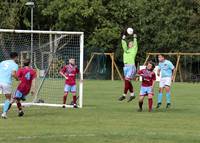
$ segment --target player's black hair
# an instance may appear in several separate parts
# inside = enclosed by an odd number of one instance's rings
[[[152,65],[152,67],[151,71],[153,71],[155,67],[155,63],[151,61],[149,61],[148,60],[147,65],[150,64]]]
[[[30,59],[25,59],[23,63],[24,66],[29,66],[30,64]]]
[[[13,59],[17,57],[18,57],[18,53],[16,52],[11,52],[10,54],[10,58]]]
[[[165,55],[164,54],[160,54],[157,56],[161,56],[165,58]]]

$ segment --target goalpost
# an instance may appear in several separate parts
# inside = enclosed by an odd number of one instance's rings
[[[35,96],[28,95],[26,102],[22,103],[26,106],[36,105],[41,106],[47,106],[62,107],[62,99],[64,92],[64,86],[65,82],[63,77],[59,74],[59,70],[66,64],[68,64],[68,58],[75,58],[78,67],[80,71],[80,76],[77,77],[77,95],[79,96],[78,103],[81,109],[83,105],[83,66],[84,42],[84,33],[82,32],[51,31],[27,30],[18,30],[4,29],[0,29],[0,62],[9,58],[9,53],[13,51],[19,53],[19,67],[21,66],[25,58],[30,58],[32,62],[31,64],[33,68],[37,70],[37,77],[35,83]],[[14,91],[17,85],[17,81],[14,81],[13,90]],[[3,103],[4,96],[0,96],[0,103]],[[73,107],[72,105],[68,105],[65,107]],[[31,41],[31,34],[33,37],[33,41]],[[31,51],[31,44],[33,44],[33,48]]]

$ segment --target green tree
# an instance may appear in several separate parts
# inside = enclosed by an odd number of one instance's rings
[[[128,27],[133,27],[138,36],[139,47],[138,60],[140,61],[144,60],[145,54],[147,52],[191,52],[195,51],[200,52],[200,6],[200,2],[196,0],[133,0],[123,0],[125,1],[117,0],[35,0],[34,19],[34,29],[49,30],[83,31],[85,34],[85,47],[88,54],[93,51],[104,52],[115,52],[116,58],[121,61],[122,59],[122,53],[120,40],[121,38],[121,32]],[[27,0],[20,0],[11,2],[6,1],[0,2],[0,28],[30,29],[30,9],[24,6],[26,1]]]

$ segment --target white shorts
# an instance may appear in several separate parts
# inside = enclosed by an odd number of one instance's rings
[[[160,80],[159,87],[162,88],[166,86],[171,86],[171,82],[172,78],[170,77],[162,77]]]
[[[12,92],[12,86],[7,84],[0,83],[0,94],[11,94]]]

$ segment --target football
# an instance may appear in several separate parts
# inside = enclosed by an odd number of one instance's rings
[[[127,33],[130,35],[132,35],[134,31],[133,28],[127,28]]]

